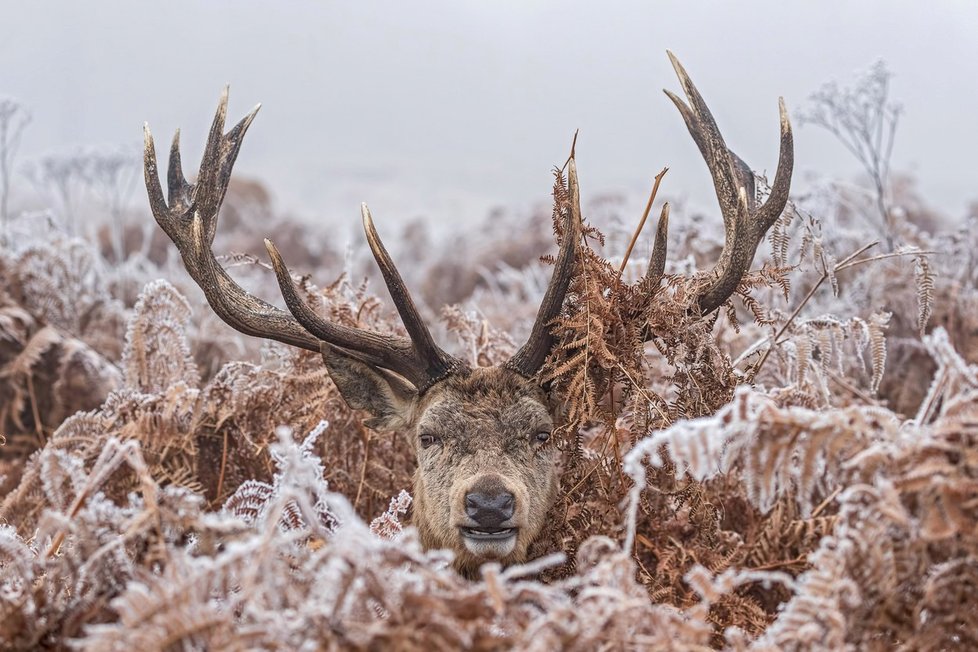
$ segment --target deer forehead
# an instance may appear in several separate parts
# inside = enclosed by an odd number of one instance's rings
[[[440,431],[445,434],[462,433],[477,430],[483,433],[518,434],[532,429],[552,427],[552,419],[548,409],[546,395],[538,385],[504,368],[488,367],[473,370],[450,377],[427,392],[418,407],[417,428],[420,432],[427,429]]]

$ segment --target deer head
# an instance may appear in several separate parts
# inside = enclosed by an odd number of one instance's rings
[[[360,207],[366,238],[409,337],[403,337],[352,328],[326,321],[304,302],[284,261],[272,241],[265,242],[288,313],[246,292],[221,268],[212,251],[218,215],[242,141],[257,112],[257,108],[224,134],[228,89],[224,90],[211,128],[195,184],[187,183],[181,168],[178,131],[172,142],[168,172],[168,198],[163,195],[152,134],[145,128],[144,173],[153,216],[180,251],[185,266],[215,312],[228,324],[244,334],[271,339],[320,353],[332,379],[349,405],[369,413],[368,427],[406,432],[418,459],[414,482],[414,521],[424,546],[450,548],[456,553],[456,568],[470,574],[486,559],[510,563],[524,560],[529,546],[538,535],[555,498],[558,481],[558,453],[550,443],[557,409],[535,377],[556,342],[549,326],[559,314],[575,265],[575,251],[581,237],[580,195],[575,159],[568,161],[568,202],[560,207],[564,220],[563,238],[551,280],[527,342],[502,366],[474,368],[437,347],[377,232],[366,204]],[[707,107],[677,60],[669,53],[691,106],[672,95],[712,172],[726,225],[727,241],[717,267],[716,279],[699,298],[699,310],[709,313],[725,302],[751,264],[758,242],[784,208],[791,174],[791,132],[781,104],[781,158],[770,199],[760,209],[755,206],[753,175],[740,158],[727,149]],[[647,276],[661,276],[665,253],[665,227],[661,224]]]

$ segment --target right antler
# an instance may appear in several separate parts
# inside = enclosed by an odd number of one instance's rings
[[[701,314],[707,314],[719,307],[733,294],[751,265],[758,246],[766,233],[782,213],[788,199],[793,166],[793,139],[790,125],[783,99],[779,99],[780,126],[780,149],[778,165],[769,197],[764,204],[757,206],[753,171],[743,160],[727,147],[714,119],[705,102],[678,60],[671,52],[667,52],[689,102],[689,106],[669,90],[664,91],[676,105],[711,172],[725,227],[725,244],[714,270],[716,277],[699,295],[697,301]],[[655,249],[649,275],[655,277],[652,267],[664,265],[665,239],[660,229],[656,239]]]
[[[568,164],[567,188],[568,194],[566,203],[561,209],[564,214],[563,237],[550,282],[546,291],[527,342],[507,361],[506,366],[527,378],[533,377],[543,365],[554,346],[557,340],[553,332],[553,322],[559,315],[574,271],[577,249],[581,236],[582,223],[579,182],[577,172],[575,155],[572,151]]]
[[[226,116],[228,91],[225,87],[210,131],[196,182],[192,185],[186,181],[181,168],[178,130],[171,148],[168,173],[168,202],[164,197],[158,173],[154,142],[149,127],[145,126],[144,172],[151,208],[157,221],[180,251],[186,269],[202,290],[214,311],[229,325],[245,334],[272,339],[317,352],[329,345],[345,349],[368,363],[397,373],[423,391],[463,364],[436,346],[374,228],[368,210],[363,206],[364,225],[369,242],[410,338],[396,337],[330,323],[324,320],[303,302],[281,257],[272,243],[266,240],[278,281],[292,315],[249,294],[234,281],[219,264],[211,249],[217,226],[218,213],[228,187],[232,169],[244,136],[257,112],[258,106],[227,134],[223,133]]]

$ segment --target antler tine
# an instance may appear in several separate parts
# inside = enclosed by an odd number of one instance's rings
[[[667,201],[662,208],[653,245],[653,249],[647,269],[645,277],[651,287],[657,286],[663,277],[667,258],[668,232],[668,226],[670,205]]]
[[[512,357],[505,365],[525,377],[531,377],[540,369],[554,345],[556,339],[551,332],[552,322],[559,314],[569,286],[575,263],[577,245],[580,239],[582,222],[580,200],[580,192],[575,158],[572,151],[571,157],[568,161],[568,179],[569,205],[566,211],[564,225],[564,234],[552,277],[538,312],[528,340]]]
[[[163,194],[162,186],[159,177],[157,159],[155,151],[155,144],[148,123],[144,123],[144,178],[147,189],[150,206],[156,220],[168,235],[173,226],[169,208]],[[179,132],[174,139],[174,146],[177,146]]]
[[[370,249],[380,269],[392,299],[413,345],[417,358],[425,368],[428,379],[433,383],[445,377],[460,366],[460,360],[446,353],[436,345],[395,265],[378,234],[366,203],[361,203],[361,210],[363,226]]]
[[[765,231],[775,223],[783,211],[789,198],[791,180],[793,169],[793,136],[787,109],[783,98],[779,96],[780,147],[778,163],[768,199],[759,209],[761,220],[765,225]]]
[[[260,104],[236,124],[227,135],[223,133],[226,118],[229,87],[225,86],[211,127],[198,173],[198,177],[191,194],[194,206],[205,219],[207,243],[211,244],[216,233],[217,216],[229,185],[232,169],[240,149],[244,136],[260,108]]]
[[[688,105],[668,90],[664,91],[678,108],[711,173],[725,226],[725,244],[715,268],[717,278],[699,295],[698,302],[701,313],[706,314],[718,308],[733,294],[752,262],[758,245],[783,210],[788,198],[793,167],[793,137],[783,99],[779,99],[779,106],[781,135],[778,167],[770,196],[762,206],[757,207],[754,176],[749,166],[727,146],[707,105],[678,60],[671,52],[667,52],[689,102]]]
[[[211,249],[218,213],[241,141],[257,109],[247,116],[226,136],[222,135],[227,96],[225,88],[211,131],[198,179],[195,184],[187,184],[180,168],[179,131],[175,137],[171,149],[168,175],[169,205],[164,197],[159,175],[154,141],[148,125],[144,125],[144,175],[151,208],[156,220],[178,248],[188,272],[204,293],[209,304],[226,323],[245,334],[272,339],[313,351],[320,351],[320,341],[310,334],[289,314],[247,293],[234,281],[218,263]]]
[[[423,392],[463,364],[436,346],[373,227],[367,211],[364,218],[369,240],[411,338],[395,337],[330,323],[318,316],[301,298],[281,255],[270,241],[265,241],[281,289],[291,314],[258,299],[241,288],[218,263],[211,248],[216,233],[218,214],[229,184],[233,167],[246,133],[261,105],[241,119],[226,135],[224,129],[229,89],[224,88],[211,126],[196,182],[189,184],[182,171],[178,129],[171,145],[168,174],[168,202],[163,196],[153,138],[148,126],[144,127],[144,174],[151,207],[157,221],[177,247],[191,276],[204,292],[209,304],[226,323],[245,334],[272,339],[317,352],[333,345],[346,350],[365,362],[401,375]]]
[[[397,373],[412,383],[422,392],[444,376],[434,377],[424,360],[417,354],[411,341],[405,338],[383,335],[372,331],[351,328],[326,321],[312,310],[300,297],[292,276],[278,250],[270,240],[265,239],[264,243],[271,259],[278,283],[287,306],[300,324],[327,345],[342,348],[356,353],[362,361]]]
[[[178,210],[185,210],[189,207],[190,195],[193,187],[187,181],[183,173],[179,146],[180,138],[180,128],[175,131],[171,146],[167,177],[168,191],[168,202],[171,211]]]
[[[754,185],[753,174],[749,167],[726,146],[725,142],[707,105],[679,61],[672,53],[666,51],[689,101],[689,106],[669,90],[663,90],[680,111],[690,133],[697,145],[709,168],[725,222],[733,219],[737,211],[736,200],[739,187],[749,188],[753,197]]]

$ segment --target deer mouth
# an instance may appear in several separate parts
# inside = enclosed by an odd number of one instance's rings
[[[477,541],[503,541],[515,536],[518,528],[481,527],[483,528],[467,527],[460,527],[461,534],[466,538]]]

